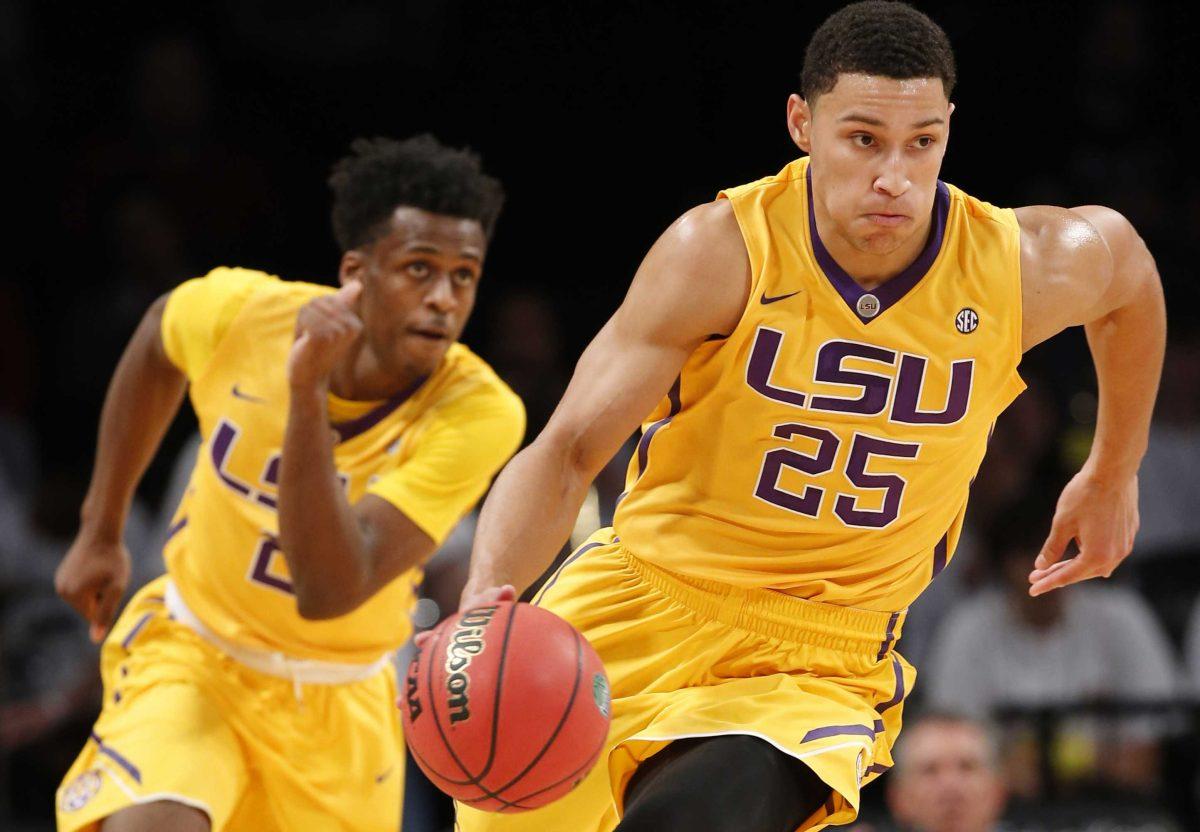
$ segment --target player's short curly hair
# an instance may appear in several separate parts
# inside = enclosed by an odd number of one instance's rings
[[[926,15],[906,3],[887,0],[868,0],[848,5],[827,18],[814,34],[807,47],[800,79],[802,94],[811,105],[817,97],[833,89],[841,73],[860,73],[902,80],[917,78],[941,78],[948,99],[956,81],[956,66],[953,52],[945,32]]]
[[[335,238],[343,252],[370,244],[386,229],[386,222],[398,206],[408,206],[439,214],[478,220],[489,240],[504,200],[504,191],[499,181],[483,173],[478,155],[467,149],[456,149],[445,146],[431,135],[423,134],[402,141],[386,138],[358,138],[350,144],[351,153],[334,164],[328,181],[333,193],[332,222]]]

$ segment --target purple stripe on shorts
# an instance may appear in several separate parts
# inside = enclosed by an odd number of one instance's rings
[[[152,618],[153,614],[148,612],[143,615],[129,632],[123,640],[121,644],[122,648],[127,650],[132,642],[136,637],[147,622]]]
[[[836,736],[867,736],[873,740],[877,733],[870,727],[855,724],[853,725],[827,726],[811,730],[802,738],[801,743]]]
[[[638,462],[638,474],[639,478],[645,471],[647,466],[650,443],[654,436],[661,428],[666,426],[681,409],[680,394],[681,378],[677,377],[668,394],[670,405],[668,416],[651,424],[644,432],[637,446]]]
[[[164,541],[164,543],[172,539],[177,534],[187,525],[188,519],[186,515],[185,515],[168,527]]]
[[[131,778],[140,785],[142,781],[139,769],[115,750],[103,742],[99,735],[92,731],[90,736],[97,744],[101,753],[109,757],[122,767]]]
[[[904,699],[906,694],[902,668],[898,659],[894,655],[892,659],[895,679],[895,691],[893,697],[886,702],[881,704],[876,707],[877,712],[881,714],[893,707],[901,703]]]
[[[947,564],[948,546],[948,538],[949,530],[943,536],[934,549],[934,555],[931,580],[937,577]]]
[[[877,661],[881,661],[887,653],[895,639],[894,630],[899,618],[900,612],[893,612],[889,619],[885,634],[885,639],[882,641],[880,649],[877,655]]]
[[[567,558],[553,574],[547,582],[536,594],[532,601],[532,605],[537,606],[544,595],[556,582],[563,571],[568,566],[588,551],[602,544],[598,542],[592,542],[583,546]]]

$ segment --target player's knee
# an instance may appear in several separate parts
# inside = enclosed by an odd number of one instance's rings
[[[163,800],[132,806],[117,812],[105,819],[101,826],[101,832],[156,832],[168,828],[174,832],[210,832],[211,826],[208,816],[204,811],[173,801]]]

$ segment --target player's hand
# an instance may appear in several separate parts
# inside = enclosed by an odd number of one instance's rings
[[[1121,562],[1130,554],[1139,524],[1137,476],[1112,480],[1097,476],[1087,463],[1064,489],[1059,499],[1051,530],[1030,574],[1030,594],[1034,596],[1071,584],[1097,577],[1109,577]],[[1072,539],[1076,541],[1079,551],[1074,557],[1063,560],[1064,551]]]
[[[99,643],[106,636],[129,581],[131,567],[130,555],[123,543],[100,541],[81,531],[58,567],[54,579],[56,592],[90,623],[89,633],[93,643]]]
[[[293,389],[313,389],[327,384],[330,374],[361,335],[363,323],[354,309],[363,286],[357,279],[347,283],[334,294],[321,296],[305,304],[298,313],[295,330],[295,338],[288,360],[288,380]]]
[[[465,588],[459,604],[459,612],[483,606],[505,602],[511,602],[517,600],[517,594],[513,586],[507,584],[499,587],[490,587],[480,590],[473,589],[469,586]],[[414,636],[414,642],[419,649],[432,637],[433,629],[420,632]]]

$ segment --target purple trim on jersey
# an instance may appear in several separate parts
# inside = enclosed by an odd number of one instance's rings
[[[894,634],[894,630],[899,618],[900,612],[893,612],[890,617],[886,630],[884,639],[881,644],[876,660],[881,661],[887,653],[895,639]]]
[[[96,742],[101,753],[109,757],[122,767],[131,778],[140,785],[142,781],[139,769],[115,750],[103,742],[99,735],[93,730],[90,735],[91,739]]]
[[[869,292],[861,287],[832,257],[818,234],[812,197],[811,164],[806,173],[808,201],[808,219],[813,251],[818,264],[831,285],[837,290],[852,312],[865,324],[877,319],[918,284],[931,267],[942,247],[950,204],[950,194],[946,184],[938,180],[929,236],[925,246],[915,260],[899,274]],[[858,313],[857,302],[865,294],[873,294],[879,300],[879,312],[869,319]]]
[[[875,730],[866,726],[854,724],[855,725],[843,725],[827,726],[811,730],[802,738],[801,743],[837,736],[867,736],[873,740],[876,735]]]
[[[949,532],[948,530],[934,548],[934,553],[931,580],[935,579],[946,566],[948,557],[948,536]]]
[[[905,685],[902,668],[898,659],[894,655],[892,659],[895,679],[895,689],[893,697],[886,702],[882,703],[876,707],[877,712],[881,714],[902,702],[906,696]]]
[[[147,622],[153,617],[153,613],[147,612],[137,622],[122,641],[121,645],[123,649],[128,650],[130,645]]]
[[[169,541],[185,527],[186,527],[188,520],[186,514],[173,524],[168,527],[164,541],[164,544]]]
[[[885,731],[885,727],[884,723],[882,719],[876,719],[873,726],[876,734],[880,734]]]
[[[543,587],[539,590],[531,601],[531,605],[537,606],[546,592],[556,583],[564,569],[588,551],[596,547],[602,545],[598,542],[593,542],[584,545],[565,560],[553,574]]]
[[[360,417],[346,422],[334,423],[331,426],[338,435],[338,442],[343,443],[358,436],[375,426],[389,415],[410,398],[413,393],[426,381],[428,377],[421,377],[411,385],[383,402],[379,406]]]
[[[681,377],[677,377],[668,393],[670,408],[668,415],[664,418],[651,424],[644,432],[637,446],[638,462],[638,474],[639,478],[645,471],[648,463],[648,456],[650,443],[656,433],[662,428],[666,426],[681,409],[680,396]]]
[[[864,772],[864,774],[881,774],[890,770],[891,766],[877,763],[872,763]]]

